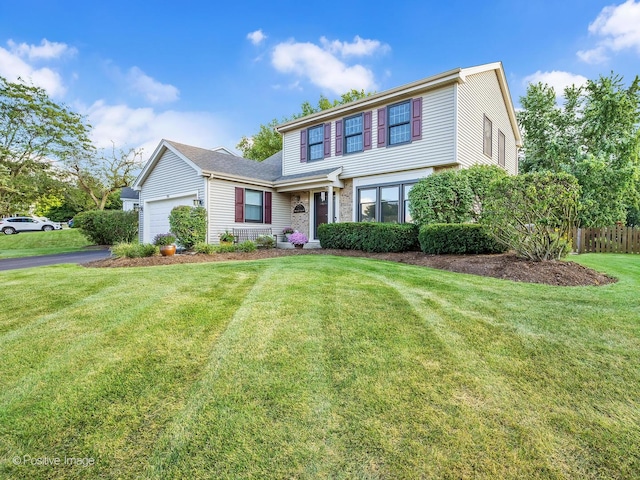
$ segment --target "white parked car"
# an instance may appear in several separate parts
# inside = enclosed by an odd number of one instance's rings
[[[15,217],[0,218],[0,231],[7,235],[28,231],[49,231],[62,229],[60,223],[51,221],[45,218],[41,218],[22,216],[13,216]]]

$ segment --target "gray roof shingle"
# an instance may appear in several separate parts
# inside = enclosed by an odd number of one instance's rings
[[[123,187],[121,191],[120,198],[123,199],[139,199],[139,192],[132,189],[133,188],[127,187]]]
[[[248,178],[273,182],[299,179],[322,176],[334,172],[335,168],[325,169],[285,176],[282,175],[282,150],[260,162],[217,152],[210,150],[165,140],[172,146],[201,169],[206,172],[223,173]]]
[[[279,152],[271,157],[260,162],[196,147],[190,146],[167,140],[167,142],[201,169],[206,172],[214,172],[230,174],[236,176],[251,178],[261,180],[272,181],[282,175],[282,154]]]

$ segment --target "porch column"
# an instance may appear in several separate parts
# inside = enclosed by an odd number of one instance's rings
[[[327,222],[330,223],[334,223],[334,210],[333,193],[334,193],[333,189],[333,185],[330,184],[328,187],[328,200],[327,205],[328,203],[327,218],[328,216]]]

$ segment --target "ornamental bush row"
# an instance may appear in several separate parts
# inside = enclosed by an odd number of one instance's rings
[[[360,250],[368,252],[400,252],[418,249],[418,227],[412,224],[366,223],[354,223],[346,222],[342,223],[323,224],[318,227],[318,236],[322,248],[335,249],[345,249]]]
[[[497,242],[488,232],[485,226],[477,224],[460,223],[462,224],[428,224],[420,228],[419,237],[420,246],[422,251],[427,254],[480,254],[503,253],[508,249],[505,246]]]

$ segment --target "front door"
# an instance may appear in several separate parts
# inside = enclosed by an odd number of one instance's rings
[[[318,226],[325,223],[328,223],[328,196],[327,192],[315,192],[314,195],[314,239],[318,239],[317,232]]]

